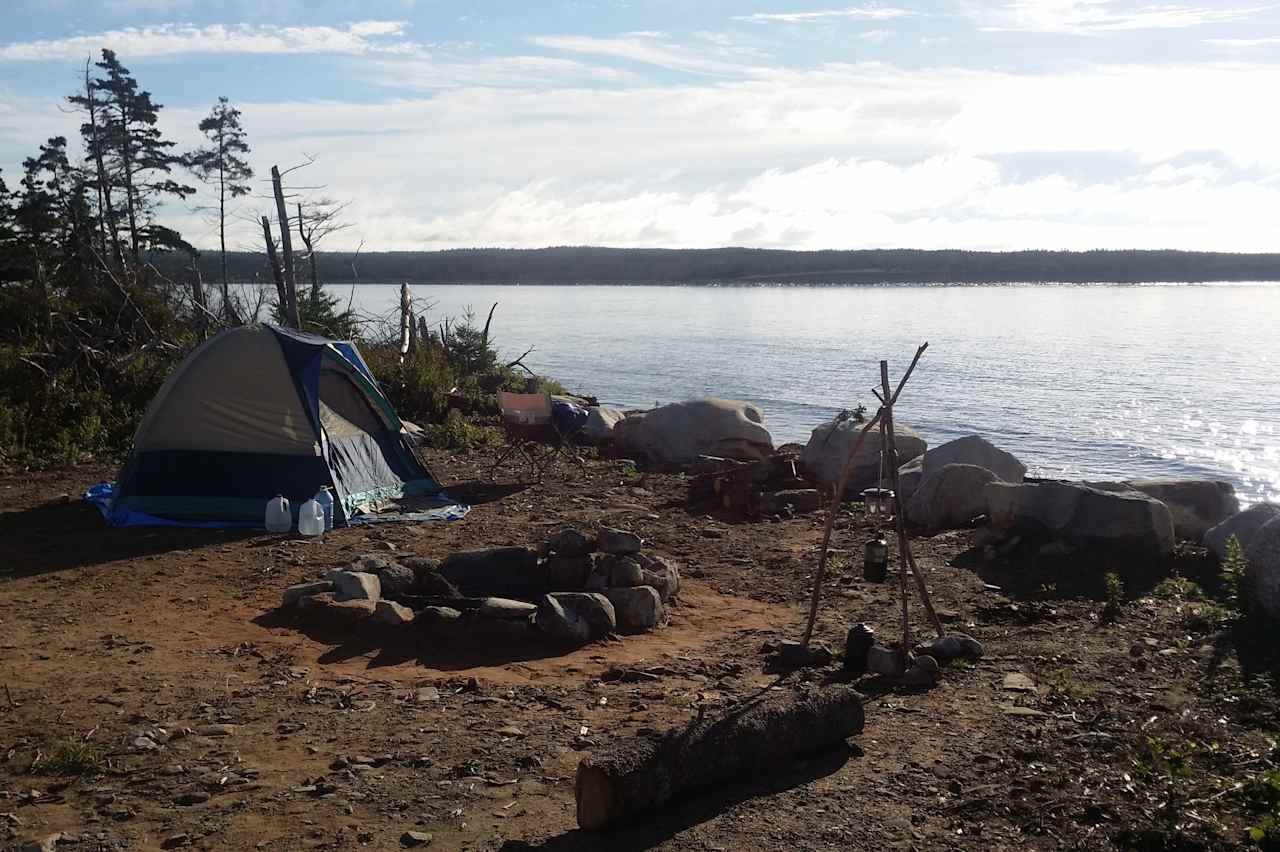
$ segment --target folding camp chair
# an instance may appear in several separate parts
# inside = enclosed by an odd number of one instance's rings
[[[518,394],[499,391],[497,395],[501,412],[502,425],[508,444],[492,466],[488,475],[491,481],[504,461],[518,453],[524,457],[537,481],[541,481],[548,466],[559,454],[581,466],[582,460],[571,452],[567,441],[568,435],[563,434],[557,426],[552,411],[552,401],[549,394]]]

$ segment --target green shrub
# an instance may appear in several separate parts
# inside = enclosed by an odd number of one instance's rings
[[[423,425],[424,440],[427,445],[440,449],[460,450],[498,446],[504,442],[502,430],[494,426],[473,424],[467,421],[457,410],[449,412],[442,422]]]
[[[1125,592],[1123,581],[1117,574],[1109,572],[1104,575],[1104,604],[1101,617],[1104,622],[1111,623],[1118,619]]]
[[[94,774],[101,771],[105,763],[107,750],[99,745],[79,740],[69,739],[60,741],[53,746],[49,754],[41,756],[30,768],[32,774],[79,776]]]

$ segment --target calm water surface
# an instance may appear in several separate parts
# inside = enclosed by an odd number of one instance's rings
[[[898,419],[916,428],[932,445],[976,432],[1018,456],[1035,475],[1077,478],[1208,476],[1232,480],[1245,502],[1280,498],[1280,284],[1242,285],[891,287],[416,286],[413,295],[437,321],[473,306],[481,320],[490,303],[499,302],[492,329],[500,350],[512,358],[534,345],[527,362],[533,369],[613,405],[644,406],[708,395],[749,400],[761,405],[776,443],[807,440],[810,430],[844,407],[877,404],[869,389],[878,385],[878,359],[888,358],[895,383],[921,341],[931,344],[899,404]],[[365,313],[384,314],[398,304],[398,286],[364,285],[355,289],[356,306]]]

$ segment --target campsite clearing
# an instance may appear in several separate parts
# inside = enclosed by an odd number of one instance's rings
[[[663,730],[779,683],[760,650],[801,630],[822,529],[821,513],[739,524],[688,513],[682,476],[636,473],[614,461],[555,467],[540,486],[496,488],[479,483],[489,457],[433,454],[432,468],[473,511],[462,522],[341,528],[317,542],[232,530],[109,528],[76,496],[87,484],[114,475],[106,465],[0,478],[0,846],[67,832],[60,849],[191,848],[329,849],[392,848],[410,842],[440,849],[890,849],[1229,848],[1260,818],[1242,791],[1270,760],[1267,732],[1280,720],[1274,693],[1248,684],[1211,608],[1191,591],[1204,559],[1186,552],[1184,582],[1126,573],[1119,621],[1099,620],[1107,588],[1100,565],[975,563],[968,530],[913,542],[944,620],[986,644],[985,660],[949,669],[931,692],[883,691],[866,680],[866,730],[845,749],[800,761],[785,771],[673,802],[660,813],[601,836],[575,830],[573,781],[576,764],[592,749],[647,730]],[[628,528],[681,563],[684,585],[665,630],[592,644],[558,657],[528,646],[369,643],[354,634],[305,628],[277,609],[280,590],[369,552],[440,557],[457,549],[525,544],[564,527],[598,523]],[[856,511],[838,525],[816,638],[838,649],[850,622],[871,621],[887,639],[896,628],[895,582],[867,583],[860,574],[867,520]],[[835,666],[791,674],[782,684],[837,678]]]

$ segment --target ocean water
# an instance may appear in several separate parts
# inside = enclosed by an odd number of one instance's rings
[[[888,359],[894,384],[921,342],[930,345],[898,403],[896,419],[918,430],[931,445],[976,432],[1019,457],[1034,475],[1079,479],[1158,477],[1215,477],[1232,481],[1245,504],[1280,496],[1280,284],[1195,285],[1062,285],[823,287],[550,286],[449,285],[412,287],[413,298],[434,323],[473,308],[481,322],[491,303],[498,302],[491,333],[501,352],[513,358],[534,346],[525,363],[580,393],[595,395],[604,403],[640,407],[708,395],[749,400],[762,407],[775,442],[801,441],[839,410],[862,404],[874,411],[879,359]],[[362,285],[354,289],[354,304],[362,313],[388,315],[399,303],[396,285]],[[346,299],[353,288],[334,287]]]

